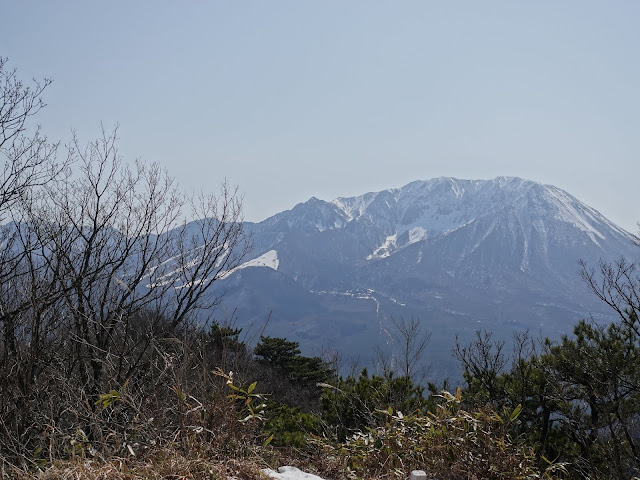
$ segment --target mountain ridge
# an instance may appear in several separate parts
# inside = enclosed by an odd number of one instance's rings
[[[492,180],[462,180],[450,177],[439,177],[435,179],[414,181],[402,187],[350,197],[339,197],[329,202],[312,197],[308,200],[254,225],[269,226],[281,231],[303,231],[307,233],[343,228],[352,222],[367,222],[386,214],[387,229],[391,235],[409,233],[412,228],[429,228],[431,236],[451,232],[498,210],[514,207],[517,201],[526,196],[532,188],[542,190],[547,194],[547,203],[556,207],[558,217],[568,223],[572,223],[590,235],[591,240],[597,244],[597,238],[602,238],[603,234],[592,226],[589,222],[606,223],[608,227],[636,242],[636,237],[608,220],[599,212],[557,187],[516,177],[497,177]],[[480,190],[489,190],[492,186],[491,196],[483,202],[476,202],[476,211],[468,212],[456,207],[462,197],[478,194]],[[424,190],[441,201],[430,203],[430,197],[426,195],[415,195],[415,190]],[[421,214],[434,207],[438,209],[427,219],[422,218]],[[503,194],[511,191],[520,193],[506,202]],[[403,212],[393,221],[387,217],[399,208]],[[455,202],[442,202],[443,196],[455,194]],[[420,231],[414,231],[413,238],[420,236]],[[397,232],[390,232],[394,226]],[[475,187],[475,191],[470,191],[470,187]],[[456,212],[458,217],[451,218]],[[463,199],[462,206],[467,206]]]

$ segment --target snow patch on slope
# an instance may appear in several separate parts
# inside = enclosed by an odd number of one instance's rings
[[[409,231],[409,244],[412,244],[423,240],[427,238],[427,231],[423,228],[418,226],[413,228]]]
[[[405,240],[407,237],[409,241],[402,240],[403,243],[399,243],[399,235],[397,231],[394,235],[387,236],[383,244],[376,248],[373,253],[366,257],[367,260],[380,259],[388,257],[400,249],[426,239],[428,236],[427,230],[418,226],[402,232],[400,235],[404,236]]]
[[[369,206],[376,198],[376,196],[383,192],[368,192],[370,193],[355,197],[341,197],[334,199],[331,203],[343,211],[348,221],[354,220],[363,215]]]
[[[277,271],[279,266],[279,262],[278,255],[276,250],[271,250],[251,260],[246,262],[231,270],[229,270],[220,275],[221,279],[228,277],[239,270],[250,267],[265,267],[270,268]]]
[[[279,260],[278,255],[276,250],[270,250],[260,256],[242,264],[233,270],[237,270],[250,267],[267,267],[277,271],[279,266]]]
[[[397,233],[387,237],[386,238],[382,245],[375,249],[374,252],[366,257],[367,260],[377,259],[384,258],[388,257],[397,246]]]
[[[552,198],[553,202],[557,208],[556,218],[573,225],[577,228],[587,233],[594,243],[599,244],[594,237],[594,235],[601,239],[607,238],[602,233],[594,228],[592,222],[589,221],[582,212],[580,212],[574,207],[575,203],[566,193],[558,189],[549,187],[547,191]],[[594,215],[588,214],[591,220],[595,220]]]

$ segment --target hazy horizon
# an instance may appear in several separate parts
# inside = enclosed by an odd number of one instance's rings
[[[640,65],[636,61],[640,44],[640,4],[629,2],[607,4],[591,1],[517,3],[505,1],[448,3],[355,1],[351,2],[225,2],[191,3],[115,1],[100,5],[77,1],[53,2],[9,2],[2,9],[6,19],[0,33],[0,55],[8,57],[22,79],[50,77],[55,81],[44,95],[48,105],[36,118],[50,138],[68,141],[73,128],[84,143],[99,135],[101,122],[108,129],[118,122],[122,157],[158,162],[186,189],[215,191],[225,177],[244,193],[245,219],[257,222],[313,196],[327,201],[443,176],[470,179],[516,176],[562,188],[633,234],[637,232],[638,210],[637,180],[640,176]]]

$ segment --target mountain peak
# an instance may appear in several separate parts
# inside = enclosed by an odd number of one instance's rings
[[[401,187],[350,197],[339,197],[328,203],[315,197],[265,221],[273,226],[274,230],[283,232],[296,231],[308,233],[337,229],[360,231],[366,226],[372,249],[365,256],[370,259],[389,255],[406,246],[443,235],[483,219],[487,222],[507,221],[516,230],[528,229],[520,234],[528,238],[532,231],[553,223],[559,230],[574,228],[586,235],[589,240],[602,249],[601,241],[614,231],[629,238],[634,237],[610,222],[597,211],[559,188],[518,177],[499,176],[489,180],[472,180],[444,177],[413,181]],[[568,229],[564,235],[571,236]]]
[[[564,230],[564,235],[570,237],[572,227],[583,234],[599,248],[603,248],[601,241],[614,232],[630,239],[634,237],[602,216],[599,212],[580,201],[562,189],[519,177],[500,176],[490,180],[468,180],[449,177],[440,177],[428,180],[418,180],[400,187],[353,197],[339,197],[331,202],[346,218],[345,228],[351,223],[365,223],[377,228],[378,244],[366,258],[370,259],[386,257],[404,246],[448,233],[483,219],[488,222],[504,221],[512,225],[511,231],[521,230],[522,238],[529,238],[533,230],[546,228],[545,225],[554,224],[557,231]]]
[[[325,343],[367,356],[373,343],[387,340],[381,337],[390,316],[418,316],[435,335],[433,354],[443,359],[455,335],[491,327],[508,338],[513,331],[545,329],[545,334],[565,334],[578,319],[592,313],[599,321],[605,318],[577,275],[580,258],[595,266],[600,259],[611,261],[623,256],[634,261],[640,256],[634,237],[606,219],[599,212],[557,187],[515,177],[500,177],[489,180],[467,180],[448,177],[414,181],[404,186],[326,202],[313,198],[252,227],[256,258],[246,266],[268,266],[272,268],[243,268],[244,291],[239,289],[236,299],[257,298],[243,314],[254,322],[273,312],[271,327],[310,348]]]

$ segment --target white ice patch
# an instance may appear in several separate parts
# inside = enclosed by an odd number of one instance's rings
[[[218,279],[225,279],[237,271],[249,267],[266,267],[277,271],[279,265],[279,261],[276,250],[270,250],[262,255],[240,265],[233,269],[222,272],[218,277]],[[211,276],[206,278],[198,279],[178,286],[175,288],[180,289],[200,284],[211,280]]]

